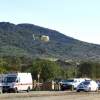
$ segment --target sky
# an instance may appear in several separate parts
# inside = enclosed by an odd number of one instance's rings
[[[63,34],[65,34],[65,35],[82,41],[95,44],[100,44],[100,0],[0,0],[0,22],[9,22],[14,24],[18,24],[25,23],[37,25],[42,27],[47,28],[58,31]]]

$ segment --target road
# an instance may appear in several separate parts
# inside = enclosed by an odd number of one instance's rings
[[[100,92],[96,93],[97,92],[82,92],[78,93],[74,91],[75,92],[67,91],[32,91],[28,93],[27,92],[13,93],[6,93],[0,94],[0,100],[6,100],[4,99],[9,100],[62,100],[60,99],[65,100],[100,100]]]

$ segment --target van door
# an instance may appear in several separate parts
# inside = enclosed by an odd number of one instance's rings
[[[16,86],[18,90],[21,90],[20,83],[20,77],[17,77],[16,82]]]

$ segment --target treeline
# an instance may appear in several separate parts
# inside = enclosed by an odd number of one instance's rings
[[[12,56],[9,56],[5,57],[0,57],[0,72],[1,74],[5,73],[4,74],[8,73],[12,71],[27,72],[31,72],[33,77],[33,79],[37,79],[37,74],[40,74],[41,78],[45,81],[51,80],[55,78],[55,77],[65,79],[68,77],[72,77],[74,72],[75,72],[76,68],[76,63],[73,62],[73,63],[66,62],[61,60],[54,61],[43,59],[38,58],[34,59],[27,57],[18,57]]]
[[[13,57],[10,56],[6,57],[0,57],[0,72],[1,74],[5,73],[4,74],[8,73],[12,71],[26,72],[30,72],[32,75],[33,79],[37,79],[37,74],[40,74],[40,79],[42,79],[44,81],[50,81],[54,79],[55,78],[61,78],[63,81],[67,79],[68,78],[86,77],[88,78],[95,79],[100,78],[100,63],[96,61],[83,61],[78,64],[76,63],[78,62],[66,62],[62,60],[53,61],[46,59],[40,59],[38,58],[34,59],[26,57]]]

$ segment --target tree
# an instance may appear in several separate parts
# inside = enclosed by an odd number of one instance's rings
[[[100,63],[95,61],[82,61],[78,67],[78,76],[81,77],[89,77],[95,79],[95,78],[99,78],[100,76],[99,72],[100,74]]]
[[[94,62],[95,69],[94,73],[95,71],[95,78],[100,78],[100,63],[98,62]]]
[[[91,76],[91,72],[92,66],[91,62],[85,61],[83,61],[79,64],[81,65],[78,65],[79,70],[78,71],[78,76],[81,77],[90,77]]]
[[[21,59],[18,57],[9,57],[5,58],[6,65],[5,63],[4,67],[8,72],[9,73],[11,71],[20,71],[21,73]]]
[[[36,60],[35,63],[34,61],[30,67],[30,69],[28,71],[32,73],[33,78],[37,79],[35,78],[37,78],[37,74],[40,74],[41,79],[43,79],[43,81],[47,81],[52,80],[56,77],[57,77],[59,71],[58,70],[58,64],[57,66],[56,62],[48,60],[47,60],[41,59],[43,60]]]
[[[0,73],[2,74],[7,72],[7,71],[4,67],[4,66],[6,63],[0,56]]]
[[[18,57],[16,57],[12,59],[13,66],[13,70],[18,71],[22,72],[21,71],[21,66],[22,68],[21,63],[21,59]]]

